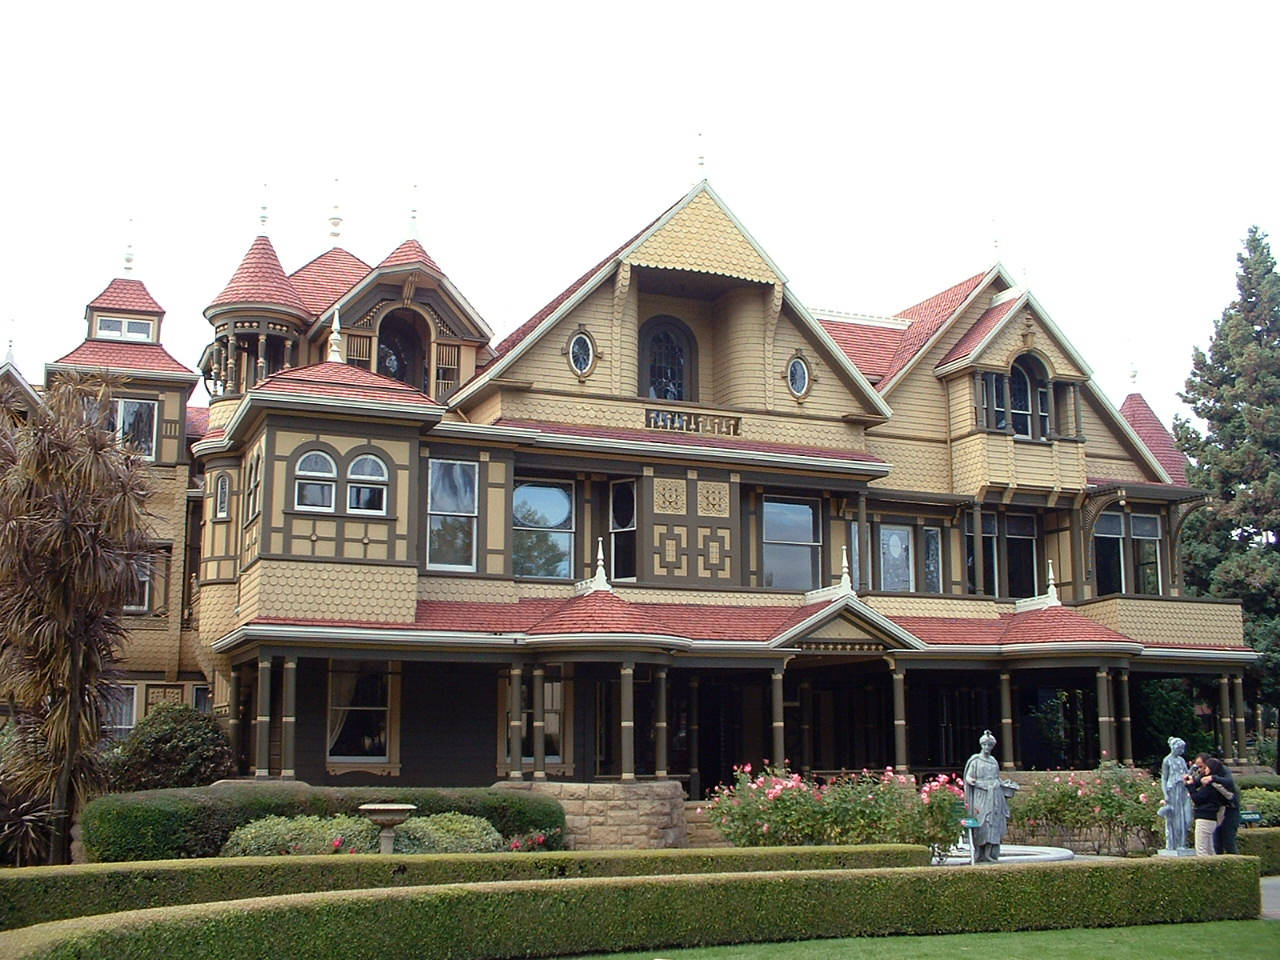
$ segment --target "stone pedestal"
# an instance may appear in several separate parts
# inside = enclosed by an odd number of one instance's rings
[[[688,846],[683,790],[679,781],[647,781],[619,783],[505,782],[495,784],[496,788],[531,790],[554,798],[561,803],[566,815],[565,847],[576,850],[653,849]]]

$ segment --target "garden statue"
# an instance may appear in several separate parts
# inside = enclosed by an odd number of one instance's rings
[[[980,752],[971,756],[966,763],[963,774],[966,806],[970,817],[979,823],[971,831],[971,842],[974,846],[974,862],[998,862],[1000,845],[1007,828],[1009,816],[1008,798],[1019,788],[1015,782],[1000,779],[999,762],[990,754],[997,741],[990,730],[985,730],[980,740]]]
[[[1192,807],[1189,794],[1184,784],[1184,777],[1188,774],[1189,768],[1184,756],[1186,745],[1182,739],[1171,736],[1168,740],[1169,753],[1163,760],[1161,770],[1161,788],[1164,802],[1158,812],[1165,820],[1166,843],[1161,855],[1185,855],[1190,852],[1185,841],[1192,818]]]

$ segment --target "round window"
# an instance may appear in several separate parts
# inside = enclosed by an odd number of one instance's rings
[[[788,369],[787,378],[790,391],[797,398],[803,397],[808,391],[810,384],[810,374],[806,361],[801,357],[797,356],[791,360]]]
[[[569,348],[569,357],[572,368],[580,376],[585,376],[592,368],[594,361],[594,348],[590,336],[585,333],[578,333],[572,338]]]

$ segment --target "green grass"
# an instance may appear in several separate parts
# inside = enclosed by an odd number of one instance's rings
[[[1005,960],[1147,960],[1159,957],[1176,957],[1180,960],[1245,960],[1280,957],[1280,921],[1257,920],[1097,929],[1081,929],[1011,933],[816,940],[796,943],[736,945],[682,950],[663,950],[601,955],[578,960],[652,960],[657,957],[673,960],[822,960],[957,960],[964,957]]]

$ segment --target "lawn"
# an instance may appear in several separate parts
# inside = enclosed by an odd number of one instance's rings
[[[837,939],[791,943],[724,946],[682,950],[669,949],[597,956],[583,960],[652,960],[657,957],[673,960],[825,960],[953,960],[963,956],[1023,960],[1148,960],[1154,957],[1176,957],[1180,960],[1243,960],[1280,957],[1280,921],[1259,920],[1094,929],[906,937]]]

